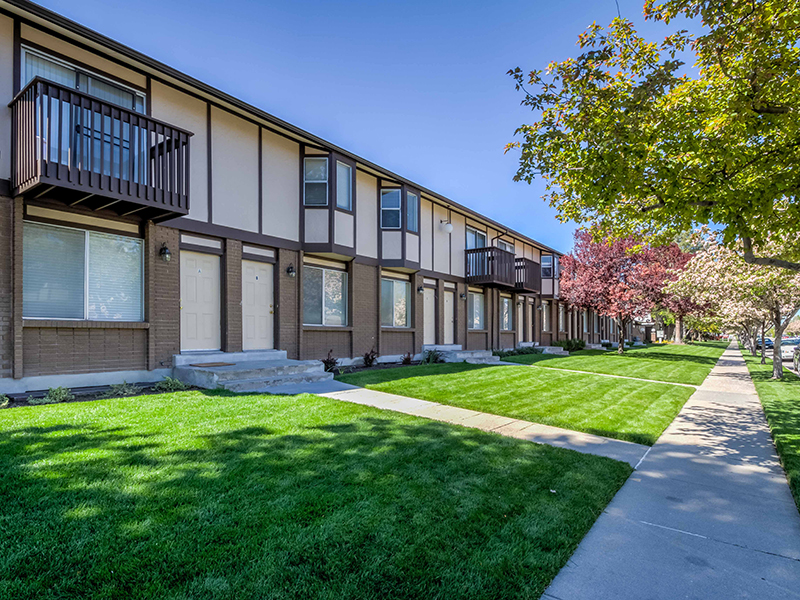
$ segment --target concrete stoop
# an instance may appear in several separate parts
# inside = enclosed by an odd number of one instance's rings
[[[259,392],[278,393],[289,387],[304,384],[329,381],[333,378],[333,374],[325,371],[321,361],[313,360],[291,360],[286,358],[286,353],[281,351],[266,351],[250,353],[213,353],[176,355],[176,365],[173,369],[173,376],[190,385],[207,389],[224,389],[236,392]],[[214,363],[232,363],[221,366],[210,366]]]
[[[585,349],[598,350],[602,350],[606,349],[601,345],[603,344],[592,344],[588,343],[585,345]]]
[[[544,354],[549,354],[567,356],[570,354],[561,347],[557,346],[540,346]]]
[[[446,363],[454,363],[465,362],[469,364],[494,364],[500,362],[500,358],[493,355],[491,351],[487,350],[460,350],[454,350],[442,352],[442,360]]]

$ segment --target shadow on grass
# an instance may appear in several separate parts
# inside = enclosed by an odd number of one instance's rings
[[[124,598],[411,598],[434,597],[507,598],[538,597],[630,472],[624,464],[435,423],[352,415],[364,409],[297,397],[271,401],[264,408],[293,402],[311,415],[303,426],[252,424],[221,431],[191,418],[132,427],[103,427],[88,423],[18,427],[0,432],[0,520],[3,530],[0,558],[0,587],[8,597]],[[339,419],[326,419],[317,412],[332,405]],[[209,392],[207,402],[227,395]]]
[[[407,366],[394,368],[370,370],[336,376],[336,380],[362,387],[368,385],[434,375],[442,375],[507,367],[512,365],[453,363],[438,363],[440,364]]]

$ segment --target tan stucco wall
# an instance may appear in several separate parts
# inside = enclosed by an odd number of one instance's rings
[[[378,229],[377,178],[359,171],[356,175],[357,235],[357,254],[373,258],[378,258]]]
[[[258,127],[225,111],[212,107],[211,113],[212,161],[212,221],[216,224],[254,232],[258,232]]]
[[[434,250],[433,263],[433,270],[444,273],[449,273],[450,265],[450,234],[448,234],[440,227],[435,227],[433,233],[433,246]],[[440,223],[441,220],[447,220],[448,216],[448,210],[438,205],[434,205],[434,212],[433,219],[434,223]]]
[[[27,40],[52,50],[57,53],[73,59],[97,70],[119,78],[141,88],[146,88],[146,77],[141,74],[71,44],[27,25],[22,23],[20,33],[23,45]]]
[[[13,98],[13,20],[4,16],[0,16],[0,178],[7,179],[11,177],[10,167],[11,163],[11,110],[7,105]]]
[[[329,226],[328,217],[329,212],[326,207],[321,209],[305,209],[305,242],[310,243],[328,243]]]
[[[402,233],[399,231],[383,231],[383,239],[382,258],[387,259],[402,259]]]
[[[419,236],[412,233],[406,233],[406,256],[407,260],[415,262],[419,262],[419,248],[420,240]]]
[[[262,130],[262,139],[263,203],[263,234],[299,241],[299,196],[300,192],[299,175],[299,144],[266,130]]]
[[[339,211],[335,211],[334,234],[334,243],[352,248],[354,244],[354,220],[353,215],[345,213]]]
[[[452,259],[452,274],[461,277],[465,276],[465,253],[466,243],[466,219],[461,215],[451,213],[451,221],[454,227],[451,237]]]
[[[433,228],[435,228],[435,224],[432,224],[432,203],[422,198],[420,206],[420,222],[421,250],[420,264],[422,269],[427,270],[432,270],[433,263],[432,252],[432,243]]]
[[[151,86],[152,100],[152,116],[195,133],[190,142],[190,209],[189,218],[206,222],[208,215],[208,172],[207,149],[207,107],[206,103],[173,88],[154,81]]]

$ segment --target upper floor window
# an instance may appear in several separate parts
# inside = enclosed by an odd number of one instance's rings
[[[474,330],[480,330],[484,329],[484,294],[470,291],[468,295],[467,320],[468,328]]]
[[[303,265],[303,321],[304,325],[347,326],[347,306],[348,300],[347,273],[339,270]]]
[[[419,198],[415,193],[407,192],[407,230],[416,233],[419,231]]]
[[[328,159],[325,157],[306,157],[304,160],[304,204],[307,206],[327,206],[328,202]]]
[[[466,248],[469,249],[482,248],[486,247],[486,233],[468,227],[466,231]]]
[[[388,327],[405,328],[410,327],[411,303],[411,287],[409,282],[386,278],[381,278],[381,327]]]
[[[381,189],[381,227],[385,229],[401,229],[401,191],[398,187],[393,189]]]
[[[513,331],[513,319],[512,298],[505,297],[501,297],[500,301],[501,315],[501,330],[506,331]]]
[[[497,243],[498,248],[504,250],[513,254],[515,251],[514,245],[509,243],[502,240],[498,240]]]
[[[557,280],[560,276],[560,264],[559,257],[557,256],[553,256],[553,277]]]
[[[30,222],[23,224],[23,318],[107,321],[141,321],[143,317],[143,240],[126,236]]]
[[[336,207],[352,211],[352,166],[337,160],[336,186],[337,190]]]
[[[113,82],[103,77],[76,67],[69,63],[22,46],[21,51],[21,69],[22,75],[21,88],[38,76],[58,84],[75,89],[98,98],[141,113],[145,113],[145,95],[138,91]]]
[[[541,258],[541,277],[546,278],[553,278],[553,255],[543,255]]]

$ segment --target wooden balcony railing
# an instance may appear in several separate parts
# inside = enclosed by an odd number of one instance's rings
[[[515,287],[516,279],[514,254],[496,247],[486,247],[466,250],[466,277],[467,283],[501,287]]]
[[[531,260],[523,258],[515,258],[515,265],[516,281],[515,290],[519,293],[537,293],[541,291],[541,268],[539,264]]]
[[[83,202],[94,208],[113,206],[120,215],[143,211],[142,215],[156,220],[189,214],[190,140],[192,133],[150,117],[61,85],[37,77],[25,86],[9,105],[12,110],[13,146],[12,181],[13,195],[48,195],[74,205]]]

